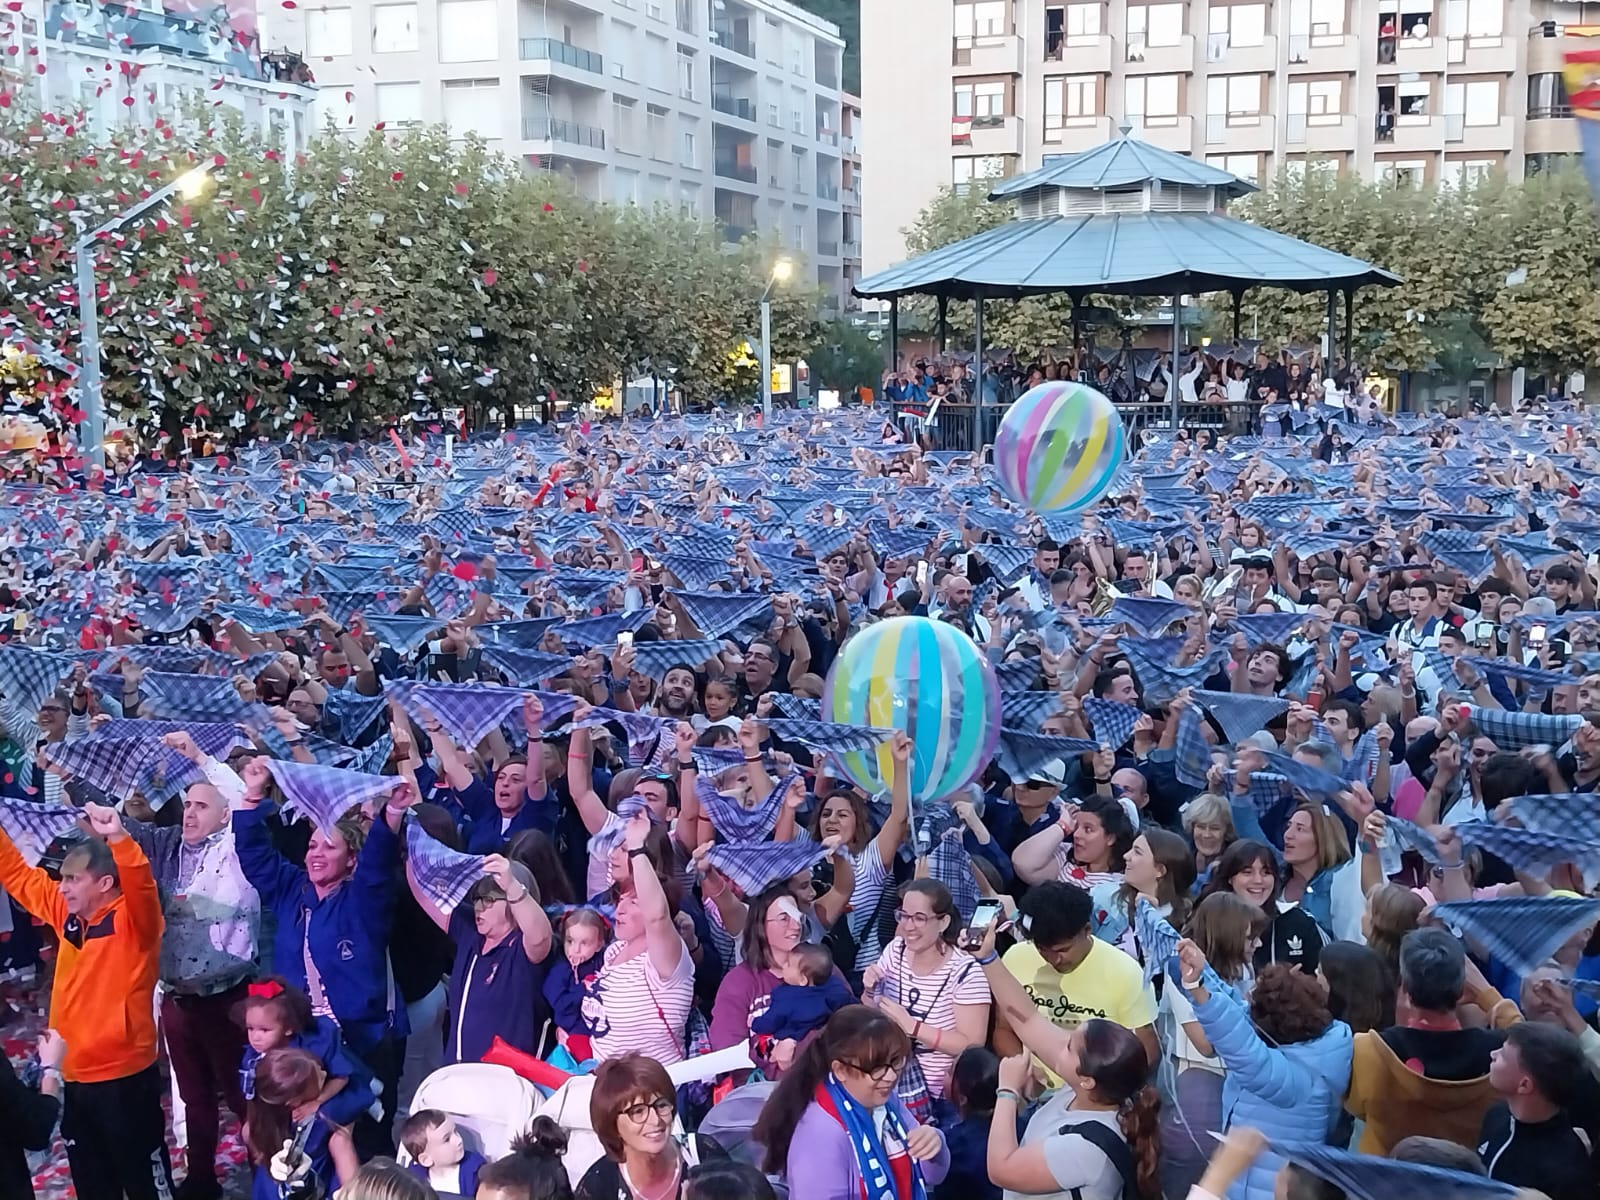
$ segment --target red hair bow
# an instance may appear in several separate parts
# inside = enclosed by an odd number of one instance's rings
[[[272,980],[248,984],[247,995],[252,998],[261,998],[270,999],[275,998],[283,994],[284,989],[282,983]]]

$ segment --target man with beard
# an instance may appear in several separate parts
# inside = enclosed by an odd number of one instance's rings
[[[654,715],[688,720],[698,712],[696,677],[693,668],[685,664],[675,664],[667,670],[657,693],[653,709]]]

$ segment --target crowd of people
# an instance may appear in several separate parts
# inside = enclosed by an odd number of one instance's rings
[[[980,455],[930,450],[880,409],[604,423],[441,446],[425,436],[358,445],[252,445],[206,459],[128,462],[84,477],[42,460],[11,465],[1,546],[0,969],[49,985],[48,1030],[31,1059],[0,1071],[0,1192],[21,1197],[57,1123],[80,1200],[221,1197],[218,1138],[241,1121],[255,1198],[618,1200],[913,1200],[1056,1195],[1077,1200],[1377,1200],[1402,1194],[1594,1200],[1600,1109],[1600,520],[1600,431],[1579,404],[1460,419],[1356,412],[1310,402],[1309,417],[1262,436],[1151,436],[1090,512],[1036,515],[1008,502]],[[946,699],[999,714],[993,750],[967,787],[914,802],[911,781],[937,734],[839,723],[829,673],[852,634],[901,615],[955,625],[987,659],[985,695]],[[515,1109],[523,1079],[553,1094],[504,1147],[485,1131]],[[475,1081],[477,1108],[413,1103],[454,1072]],[[844,769],[864,749],[878,754],[881,791]],[[184,1113],[178,1169],[169,1151],[172,1108]],[[918,676],[904,661],[882,664],[908,692]]]

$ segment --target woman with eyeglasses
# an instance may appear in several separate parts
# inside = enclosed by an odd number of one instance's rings
[[[930,879],[917,879],[903,886],[896,915],[896,935],[875,964],[864,972],[865,1003],[879,1009],[913,1040],[915,1069],[902,1084],[900,1094],[919,1117],[927,1118],[942,1097],[956,1056],[969,1047],[984,1045],[989,1023],[990,991],[982,972],[970,958],[954,949],[963,924],[946,885]],[[920,1075],[923,1088],[908,1087]]]
[[[728,1159],[727,1152],[710,1137],[695,1134],[678,1141],[672,1128],[676,1115],[676,1090],[665,1068],[652,1058],[640,1054],[630,1054],[603,1062],[596,1071],[590,1099],[591,1126],[604,1149],[605,1157],[594,1163],[579,1182],[575,1194],[578,1200],[679,1200],[690,1170],[703,1162]]]
[[[884,1012],[854,1004],[836,1012],[816,1037],[809,1041],[767,1101],[751,1135],[765,1150],[764,1171],[786,1177],[789,1195],[806,1200],[913,1200],[945,1180],[951,1159],[944,1136],[935,1126],[919,1124],[896,1095],[897,1082],[912,1053],[910,1038]]]

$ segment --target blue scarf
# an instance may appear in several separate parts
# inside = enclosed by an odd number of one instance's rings
[[[863,1183],[864,1200],[926,1200],[926,1189],[919,1164],[905,1150],[905,1165],[909,1168],[910,1197],[903,1195],[897,1185],[896,1172],[878,1134],[871,1112],[855,1100],[830,1073],[819,1088],[825,1107],[831,1107],[846,1131]],[[906,1141],[906,1130],[892,1103],[886,1114],[885,1130],[895,1136],[903,1148]]]

